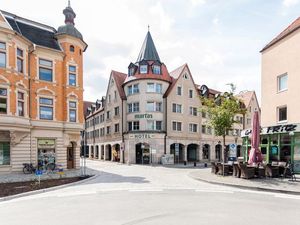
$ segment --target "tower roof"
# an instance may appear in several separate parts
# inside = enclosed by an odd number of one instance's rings
[[[144,41],[138,57],[137,60],[137,62],[146,61],[156,61],[160,62],[160,59],[154,44],[153,40],[149,31],[148,30],[146,37]]]

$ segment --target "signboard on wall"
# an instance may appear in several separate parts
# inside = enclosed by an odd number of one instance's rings
[[[131,139],[150,139],[155,138],[155,135],[153,134],[142,133],[140,134],[130,134],[129,137]]]
[[[287,124],[285,125],[280,125],[265,127],[261,128],[261,130],[260,134],[263,135],[270,134],[283,133],[300,132],[300,124]],[[241,133],[241,137],[246,137],[251,135],[252,131],[251,129],[246,129],[248,130],[243,130]]]
[[[237,153],[237,145],[235,144],[230,144],[229,147],[229,155],[228,160],[231,161],[236,161]]]
[[[151,114],[136,114],[135,117],[135,119],[152,119],[153,117],[153,115]]]
[[[39,139],[38,142],[38,148],[55,148],[55,140],[53,139]]]

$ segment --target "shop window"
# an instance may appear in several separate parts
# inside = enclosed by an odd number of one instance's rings
[[[160,66],[156,65],[154,65],[153,68],[153,74],[161,75],[159,74],[161,74],[161,70]]]
[[[278,92],[287,90],[287,84],[288,76],[287,74],[283,74],[283,75],[278,76]]]
[[[75,106],[77,105],[76,102],[72,101],[70,101],[69,104],[69,121],[72,122],[76,122],[77,107]]]
[[[25,112],[24,107],[24,100],[25,102],[24,93],[22,92],[18,92],[18,103],[17,101],[18,109],[18,116],[24,116],[24,110]]]
[[[69,66],[69,85],[72,86],[76,86],[76,66]]]
[[[70,52],[75,52],[75,47],[72,45],[70,45]]]
[[[277,145],[278,143],[278,135],[272,135],[271,138],[271,144],[273,145]]]
[[[48,169],[46,168],[50,165],[48,164],[55,164],[56,159],[55,150],[55,140],[49,139],[41,139],[43,140],[38,140],[38,166],[42,169]]]
[[[17,71],[20,73],[24,73],[24,54],[23,50],[22,50],[18,48],[17,49]]]
[[[282,107],[278,108],[278,121],[280,122],[287,121],[287,107],[285,106],[286,107]]]
[[[51,120],[53,120],[53,99],[47,98],[40,98],[39,101],[40,115],[40,119]]]
[[[0,142],[0,165],[10,165],[10,143],[8,142]]]
[[[261,140],[261,144],[268,144],[268,137],[262,137]]]
[[[291,157],[291,146],[290,146],[285,145],[281,147],[280,152],[280,161],[284,161],[286,162],[290,161]]]
[[[265,155],[266,153],[267,155],[267,148],[265,147],[261,147],[261,153]]]
[[[53,80],[53,62],[48,60],[40,59],[39,60],[39,79],[42,80],[52,82]]]
[[[287,135],[281,135],[281,139],[280,143],[283,144],[285,144],[290,145],[291,143],[291,136]]]
[[[7,109],[8,111],[7,106],[8,108],[7,103],[8,99],[7,98],[7,89],[1,88],[0,89],[0,114],[7,114]]]
[[[6,43],[2,42],[0,42],[0,67],[1,67],[5,68],[6,66]]]

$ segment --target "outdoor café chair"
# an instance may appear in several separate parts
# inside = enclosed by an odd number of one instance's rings
[[[255,168],[253,167],[247,167],[247,165],[245,164],[239,164],[239,166],[241,170],[241,177],[247,179],[253,178],[255,174]]]
[[[279,167],[277,166],[272,166],[271,164],[267,164],[265,167],[265,175],[268,177],[278,177],[279,175]]]

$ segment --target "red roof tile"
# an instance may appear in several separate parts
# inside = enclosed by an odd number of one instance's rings
[[[298,18],[283,31],[275,38],[263,48],[260,52],[262,52],[264,51],[278,42],[286,37],[290,34],[294,32],[295,31],[300,28],[300,17]]]
[[[122,86],[122,85],[124,82],[127,76],[127,74],[126,74],[112,70],[112,72],[111,72],[116,84],[119,94],[121,98],[122,99],[126,99],[126,95]]]

